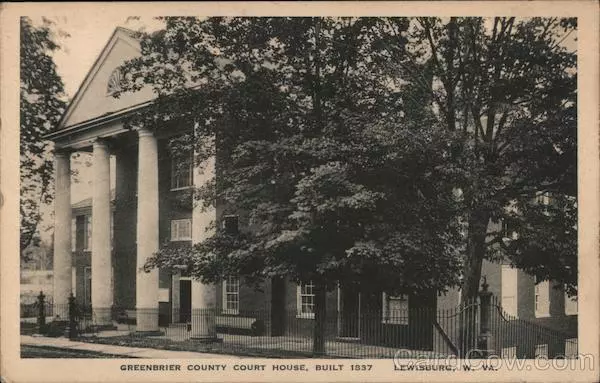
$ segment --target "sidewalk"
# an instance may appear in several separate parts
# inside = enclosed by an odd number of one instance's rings
[[[98,344],[74,341],[62,337],[58,338],[36,336],[20,335],[21,345],[55,347],[57,348],[68,349],[90,351],[122,356],[124,358],[139,358],[162,359],[239,359],[242,357],[229,355],[182,351],[177,351],[121,346]]]

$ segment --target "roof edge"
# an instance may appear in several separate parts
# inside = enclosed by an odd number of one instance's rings
[[[56,141],[66,136],[84,131],[88,129],[126,116],[152,104],[156,100],[150,100],[145,102],[122,109],[83,121],[67,127],[54,131],[41,137],[46,140]]]
[[[63,126],[66,119],[70,114],[74,105],[78,101],[81,96],[86,84],[91,80],[92,74],[100,63],[100,61],[107,53],[112,41],[116,38],[119,31],[125,34],[129,37],[139,42],[140,40],[134,36],[136,32],[125,27],[117,26],[94,61],[90,69],[86,74],[64,112],[56,125],[58,131],[62,130],[67,127]]]

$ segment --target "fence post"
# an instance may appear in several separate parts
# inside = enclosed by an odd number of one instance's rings
[[[488,291],[488,286],[486,278],[484,275],[480,293],[479,291],[480,305],[480,334],[478,338],[478,348],[482,353],[482,357],[487,357],[494,352],[492,341],[492,335],[490,330],[491,308],[491,299],[492,293]]]
[[[68,299],[69,321],[69,326],[68,335],[69,339],[75,339],[77,336],[77,321],[78,317],[77,312],[77,304],[75,298],[72,293],[71,293]]]
[[[37,318],[38,332],[40,333],[44,333],[45,331],[45,320],[46,316],[45,311],[45,296],[41,290],[40,293],[37,298],[38,300],[38,314]]]

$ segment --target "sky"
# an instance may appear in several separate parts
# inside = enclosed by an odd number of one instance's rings
[[[63,80],[67,96],[71,99],[76,92],[83,79],[106,44],[115,29],[120,26],[136,30],[143,28],[150,31],[159,28],[162,23],[153,19],[136,19],[112,12],[101,12],[92,18],[85,17],[68,17],[62,16],[50,18],[56,23],[55,27],[59,30],[68,33],[69,37],[57,36],[62,48],[54,54],[54,58],[58,73]]]

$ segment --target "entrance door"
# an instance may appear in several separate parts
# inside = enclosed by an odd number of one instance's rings
[[[338,336],[348,338],[360,338],[360,294],[355,288],[341,288],[340,291],[341,318],[340,325],[340,332]]]
[[[179,321],[182,323],[186,323],[191,321],[191,280],[185,280],[181,279],[180,282],[180,315]]]
[[[92,296],[91,287],[92,275],[92,271],[91,267],[84,267],[84,305],[88,307],[91,307],[91,294]]]
[[[271,336],[284,336],[286,320],[285,306],[286,288],[284,279],[280,277],[274,277],[271,282]]]

